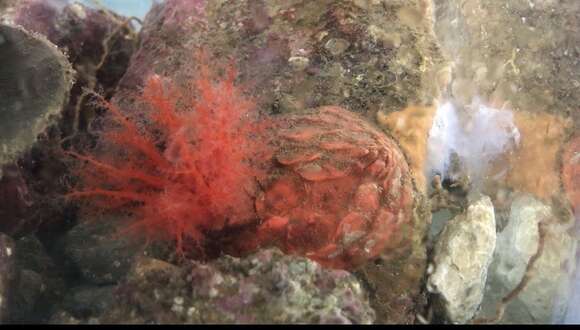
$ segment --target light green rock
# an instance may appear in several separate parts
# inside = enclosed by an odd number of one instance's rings
[[[2,165],[13,161],[36,141],[37,136],[45,130],[59,115],[63,107],[68,101],[69,92],[73,82],[73,71],[66,58],[58,48],[43,37],[37,34],[30,33],[20,27],[5,25],[0,25],[0,156],[0,178],[2,174]]]

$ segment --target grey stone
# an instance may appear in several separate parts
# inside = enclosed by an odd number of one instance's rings
[[[15,243],[9,236],[0,233],[0,324],[8,321],[10,317],[10,312],[12,293],[16,276],[15,257]]]
[[[553,321],[559,322],[563,320],[567,305],[567,292],[571,290],[573,274],[575,267],[575,254],[577,243],[570,231],[574,219],[557,219],[551,207],[528,195],[521,195],[514,200],[511,207],[509,223],[498,236],[496,251],[489,273],[489,280],[486,286],[486,292],[480,317],[494,317],[497,303],[520,283],[532,256],[537,253],[539,242],[539,223],[543,222],[545,230],[544,248],[534,265],[529,282],[513,301],[508,304],[500,323],[549,323]]]
[[[22,269],[18,260],[18,244],[8,236],[0,233],[0,323],[20,323],[32,319],[32,314],[41,295],[46,288],[45,279],[39,273],[26,269]]]
[[[499,104],[508,100],[511,108],[526,111],[560,113],[566,116],[572,116],[576,121],[580,119],[580,112],[577,106],[580,102],[580,93],[577,93],[580,76],[580,62],[577,57],[580,34],[573,31],[578,28],[578,21],[580,13],[580,2],[576,0],[546,1],[515,0],[507,2],[503,0],[478,0],[460,1],[434,0],[436,21],[436,30],[442,51],[454,62],[454,73],[453,94],[461,103],[468,104],[475,97],[485,100],[492,100]]]
[[[20,323],[27,322],[36,318],[34,314],[36,306],[46,288],[45,278],[33,271],[25,269],[19,270],[17,284],[14,288],[11,310],[11,314],[10,321],[14,323]]]
[[[245,258],[234,258],[226,255],[205,264],[197,262],[179,267],[152,258],[138,258],[125,283],[119,285],[120,291],[119,298],[105,316],[97,319],[97,323],[236,323],[371,323],[375,320],[375,313],[370,306],[365,290],[353,275],[343,270],[329,270],[306,258],[285,255],[275,248],[258,252]]]
[[[73,71],[65,56],[59,51],[57,47],[42,36],[28,32],[21,27],[5,25],[0,25],[0,35],[3,41],[0,47],[0,78],[0,143],[0,172],[3,165],[12,161],[35,142],[38,134],[42,133],[54,120],[60,113],[63,107],[68,101],[69,92],[73,82]]]
[[[449,221],[441,233],[435,246],[435,251],[427,287],[429,291],[435,295],[438,312],[444,315],[447,320],[454,323],[464,323],[470,320],[475,314],[482,301],[488,269],[491,262],[496,243],[496,226],[493,206],[489,197],[483,196],[470,204],[465,214],[461,214]]]
[[[68,232],[65,239],[65,255],[78,269],[84,279],[90,283],[100,285],[115,284],[124,277],[131,265],[134,257],[142,251],[143,242],[122,235],[118,235],[119,231],[126,227],[131,219],[121,218],[110,218],[106,216],[101,216],[93,219],[83,221]]]
[[[65,288],[63,269],[59,268],[46,250],[43,243],[34,235],[29,235],[20,238],[16,242],[16,249],[15,253],[16,263],[20,276],[18,293],[16,294],[17,300],[20,305],[18,308],[19,312],[14,317],[15,322],[39,322],[47,320],[49,315],[53,313],[53,307],[62,299],[62,295]]]
[[[70,314],[79,318],[94,317],[101,315],[113,305],[115,297],[114,293],[116,286],[110,285],[106,286],[84,286],[72,288],[69,293],[65,298],[62,307]]]

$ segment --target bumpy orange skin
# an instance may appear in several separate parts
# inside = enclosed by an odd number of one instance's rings
[[[304,255],[326,266],[336,268],[353,268],[378,255],[390,246],[396,245],[403,238],[401,229],[404,224],[410,223],[413,203],[413,186],[407,162],[397,145],[387,136],[356,115],[341,107],[321,107],[308,114],[287,115],[276,118],[274,161],[267,180],[261,183],[265,190],[256,197],[256,211],[261,220],[256,237],[260,245],[276,245],[288,253]]]
[[[580,215],[580,136],[575,136],[567,145],[564,151],[562,159],[563,160],[562,179],[565,190],[568,197],[577,216]]]

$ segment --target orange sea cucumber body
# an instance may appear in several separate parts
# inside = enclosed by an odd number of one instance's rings
[[[401,239],[401,227],[410,222],[413,199],[413,187],[407,163],[397,145],[383,133],[356,115],[340,107],[330,106],[317,109],[309,113],[282,116],[276,119],[279,126],[274,140],[278,146],[274,155],[274,164],[265,183],[266,189],[256,197],[256,210],[263,223],[258,229],[258,238],[262,244],[273,242],[287,252],[305,255],[327,266],[339,268],[350,268],[379,255],[386,247],[396,245]]]

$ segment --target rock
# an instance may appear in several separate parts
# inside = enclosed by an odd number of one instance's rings
[[[436,295],[436,306],[448,321],[455,323],[464,323],[470,320],[475,314],[482,301],[488,270],[496,244],[496,226],[493,206],[489,197],[483,196],[470,203],[466,213],[457,216],[447,223],[436,243],[433,260],[427,286],[428,291]]]
[[[23,269],[28,269],[38,273],[49,273],[53,274],[58,272],[52,259],[48,254],[43,245],[35,235],[29,235],[18,239],[16,255],[18,266]]]
[[[481,312],[479,316],[489,318],[495,315],[497,303],[520,283],[531,257],[537,253],[539,242],[539,224],[542,223],[545,233],[543,250],[532,268],[531,277],[522,291],[508,304],[500,323],[542,323],[561,322],[567,307],[568,294],[572,289],[572,280],[575,267],[575,255],[577,243],[570,229],[574,222],[573,218],[559,219],[554,214],[554,209],[529,195],[520,195],[512,203],[509,222],[503,231],[499,233],[493,262],[490,267],[489,276]]]
[[[577,306],[580,306],[580,270],[577,266],[575,276],[573,280],[574,289],[565,296],[569,298],[568,304],[568,308],[565,315],[563,322],[565,324],[580,324],[580,311]],[[577,265],[580,260],[580,254],[576,259]]]
[[[68,324],[73,325],[82,323],[82,321],[76,318],[69,313],[65,311],[59,311],[55,313],[54,313],[49,321],[49,324],[60,324],[58,325]]]
[[[453,80],[450,86],[451,94],[459,104],[466,106],[475,99],[488,106],[499,109],[507,109],[514,113],[514,123],[521,135],[520,146],[510,153],[496,160],[494,172],[489,175],[487,195],[493,195],[496,188],[506,188],[528,193],[543,199],[548,200],[561,189],[560,173],[562,144],[580,122],[579,94],[574,92],[580,87],[580,63],[577,59],[580,34],[576,33],[580,16],[580,2],[573,0],[551,1],[531,1],[519,0],[508,3],[501,0],[483,0],[461,1],[434,0],[436,21],[435,28],[442,50],[453,63]],[[486,137],[493,136],[487,131]]]
[[[0,323],[4,323],[10,320],[12,305],[12,295],[17,274],[14,255],[15,249],[15,243],[9,236],[0,233]]]
[[[101,315],[111,307],[114,303],[116,286],[112,285],[108,285],[106,286],[85,286],[75,287],[70,289],[62,304],[62,308],[71,315],[80,319],[85,318],[97,317]]]
[[[124,73],[136,45],[136,34],[126,18],[110,11],[104,11],[88,7],[79,2],[71,2],[64,0],[22,0],[11,15],[6,15],[6,20],[12,21],[28,30],[42,35],[60,48],[65,49],[77,74],[77,80],[70,100],[65,111],[65,116],[72,115],[71,111],[76,107],[78,99],[82,92],[81,87],[104,91],[105,96],[110,96],[118,81]],[[70,127],[63,127],[69,132]]]
[[[580,14],[580,4],[575,0],[549,1],[513,1],[508,4],[501,0],[483,0],[457,1],[435,0],[436,31],[443,51],[455,63],[453,93],[464,104],[468,104],[475,96],[485,101],[495,101],[499,108],[508,100],[512,109],[533,112],[544,112],[555,113],[580,119],[578,108],[580,97],[575,91],[579,88],[580,66],[577,57],[580,36],[576,31]]]
[[[494,182],[490,185],[505,186],[514,190],[528,193],[543,199],[551,199],[561,188],[561,151],[569,131],[573,128],[572,122],[569,118],[545,113],[533,113],[521,111],[514,114],[514,122],[520,133],[521,146],[508,155],[505,163],[501,163],[496,166],[496,173],[500,173],[507,168],[508,170],[504,179],[499,182]]]
[[[20,318],[26,322],[35,322],[46,321],[53,312],[53,308],[62,298],[65,287],[65,283],[63,279],[65,276],[64,271],[58,267],[41,242],[34,235],[30,235],[20,238],[16,243],[16,264],[21,271],[20,286],[24,288],[21,300],[30,309],[28,313],[24,315]]]
[[[2,167],[6,164],[12,162],[36,141],[37,135],[45,131],[47,127],[55,122],[64,106],[68,101],[69,92],[73,81],[73,71],[65,56],[59,51],[57,47],[40,35],[28,32],[20,27],[7,25],[0,25],[0,72],[1,79],[0,84],[0,179],[2,175]]]
[[[21,117],[22,127],[32,126],[32,129],[20,129],[19,134],[30,135],[26,153],[18,152],[4,169],[4,178],[0,175],[0,217],[6,219],[0,226],[0,230],[16,237],[38,231],[41,238],[71,227],[67,221],[71,207],[60,198],[70,187],[70,176],[67,160],[61,152],[74,145],[76,149],[91,143],[87,132],[90,124],[96,115],[95,98],[89,91],[94,91],[106,98],[110,97],[118,81],[124,73],[136,44],[136,34],[125,18],[111,12],[89,8],[78,2],[63,0],[20,0],[6,2],[7,9],[0,12],[0,22],[21,26],[34,38],[48,42],[57,53],[64,52],[70,61],[72,67],[76,72],[74,85],[70,80],[66,88],[67,95],[52,89],[61,83],[52,76],[59,74],[58,70],[46,71],[55,66],[43,59],[52,56],[49,52],[36,50],[25,57],[10,60],[11,65],[2,66],[2,74],[17,75],[32,97],[27,97],[23,105],[31,107],[28,113],[32,118]],[[9,78],[0,83],[0,145],[3,145],[4,123],[14,122],[17,116],[8,121],[4,119],[4,102],[19,96],[3,86],[3,82],[16,87],[14,77]],[[51,115],[33,107],[44,104],[48,97],[60,102],[58,108],[54,106]],[[0,172],[2,168],[4,153],[0,147]],[[0,47],[0,58],[4,58],[7,47]],[[51,83],[41,83],[40,88],[34,84],[48,78]],[[29,120],[38,120],[38,125],[32,125]],[[15,94],[10,98],[6,98],[8,92]],[[39,58],[43,63],[32,63]]]
[[[17,165],[11,164],[3,166],[2,174],[0,174],[0,220],[0,231],[12,235],[17,232],[26,225],[25,217],[28,210],[33,203],[32,197],[24,179],[21,169]]]
[[[193,74],[195,50],[199,48],[215,54],[215,62],[229,57],[236,61],[243,81],[251,82],[253,93],[265,112],[281,112],[290,97],[298,109],[313,108],[326,105],[342,106],[372,118],[378,110],[386,113],[402,109],[409,104],[419,105],[432,104],[441,88],[433,79],[444,61],[438,49],[434,35],[429,2],[420,0],[382,2],[369,0],[363,5],[353,0],[303,2],[280,0],[269,1],[259,0],[194,1],[170,0],[154,6],[146,18],[141,32],[142,42],[120,84],[120,92],[113,98],[122,103],[127,97],[126,90],[132,90],[141,85],[146,77],[153,73],[179,80]],[[411,12],[416,21],[410,26],[404,16],[403,12]]]
[[[43,310],[37,308],[47,288],[47,278],[35,271],[23,268],[23,263],[20,259],[22,255],[19,251],[20,247],[18,243],[14,241],[6,235],[0,233],[0,323],[20,323],[40,321],[45,314],[37,313]],[[54,301],[42,300],[50,306],[56,302]]]
[[[580,220],[580,134],[576,134],[576,136],[572,137],[565,147],[562,156],[562,168],[561,175],[565,191],[574,211],[577,220]]]
[[[106,219],[98,218],[82,221],[66,234],[65,241],[65,255],[75,266],[80,272],[84,280],[90,283],[100,285],[115,284],[124,277],[131,265],[135,256],[142,252],[143,242],[135,240],[133,236],[128,237],[119,235],[119,231],[127,226],[130,219],[122,218]]]
[[[189,266],[178,267],[156,260],[139,258],[126,282],[119,286],[119,299],[98,322],[102,323],[298,323],[372,323],[375,317],[365,292],[354,276],[343,270],[326,270],[316,263],[305,258],[284,255],[277,250],[264,250],[242,259],[225,256],[206,264],[194,262]]]
[[[139,49],[135,53],[113,99],[122,109],[136,113],[144,110],[130,98],[150,75],[157,74],[179,83],[189,81],[194,74],[197,61],[195,55],[199,49],[205,50],[216,63],[231,60],[239,70],[239,80],[253,87],[247,91],[260,102],[258,108],[266,114],[291,113],[324,105],[340,106],[360,114],[370,122],[376,122],[377,113],[388,114],[410,106],[424,106],[428,108],[440,94],[441,86],[438,77],[447,66],[441,54],[434,36],[430,0],[390,1],[327,0],[306,2],[278,0],[271,1],[259,0],[192,1],[169,0],[154,6],[144,21]],[[397,323],[413,323],[415,317],[418,298],[426,262],[424,239],[430,212],[415,212],[413,231],[406,238],[413,242],[412,252],[387,261],[382,259],[379,266],[369,262],[362,271],[378,292],[372,297],[380,322]],[[425,144],[427,130],[421,129],[408,139],[419,138],[419,144]],[[430,109],[422,119],[429,128]],[[419,169],[422,155],[418,155],[414,159]]]
[[[37,316],[33,315],[36,307],[40,300],[40,298],[46,288],[45,278],[33,271],[25,269],[19,271],[17,284],[13,293],[11,322],[16,323],[25,323],[34,320],[38,321]]]

